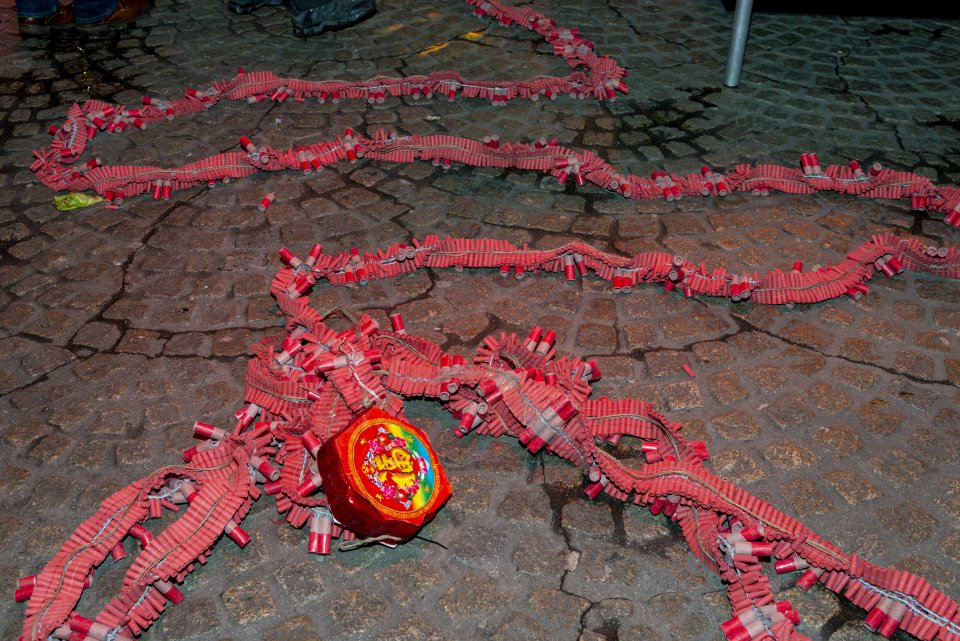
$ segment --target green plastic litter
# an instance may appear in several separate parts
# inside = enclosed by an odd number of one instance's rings
[[[71,210],[86,207],[94,204],[103,200],[101,196],[88,194],[80,192],[72,192],[67,194],[52,197],[56,208],[61,211]]]

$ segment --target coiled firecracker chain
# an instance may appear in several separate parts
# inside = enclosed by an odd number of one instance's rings
[[[319,448],[372,406],[402,418],[404,398],[429,398],[442,405],[458,422],[455,435],[514,436],[532,455],[543,451],[567,459],[585,473],[585,493],[594,500],[603,493],[676,521],[695,555],[727,583],[734,616],[720,626],[729,641],[804,639],[794,628],[800,617],[789,602],[776,600],[761,559],[772,558],[776,572],[804,571],[796,583],[805,590],[818,582],[869,612],[864,625],[888,637],[899,628],[921,640],[957,641],[960,637],[958,603],[915,574],[871,564],[854,554],[848,555],[789,516],[737,486],[710,473],[703,464],[710,457],[704,442],[685,440],[679,425],[641,399],[591,399],[591,385],[602,376],[596,362],[556,354],[554,333],[535,327],[526,338],[504,334],[484,338],[470,362],[406,331],[400,314],[391,314],[391,332],[363,314],[347,329],[336,332],[310,304],[310,287],[296,284],[326,259],[317,247],[303,260],[281,251],[285,264],[270,286],[287,324],[283,340],[267,337],[254,346],[245,377],[244,402],[232,432],[198,421],[193,428],[200,443],[184,452],[185,465],[163,468],[108,498],[93,517],[84,522],[38,575],[21,580],[17,600],[29,599],[22,640],[82,638],[103,641],[129,638],[152,624],[169,602],[180,602],[177,586],[224,532],[242,546],[248,538],[238,525],[261,491],[275,498],[277,510],[295,528],[309,524],[308,553],[330,554],[332,539],[341,538],[345,549],[368,543],[337,523],[316,461]],[[126,575],[122,592],[91,620],[76,612],[77,602],[95,567],[109,556],[122,557],[124,537],[137,537],[143,548]],[[633,469],[617,459],[614,447],[624,436],[639,439],[646,463]],[[189,507],[161,533],[152,537],[141,524],[184,502]]]
[[[451,71],[404,78],[378,76],[366,81],[312,81],[279,77],[269,72],[239,72],[233,79],[214,82],[208,90],[187,89],[181,98],[167,100],[145,97],[141,106],[131,108],[94,99],[71,107],[63,125],[50,127],[51,147],[35,151],[31,168],[42,183],[54,190],[94,190],[110,203],[120,203],[126,198],[150,192],[155,199],[169,199],[174,191],[224,182],[262,171],[300,170],[308,174],[336,162],[367,159],[406,163],[423,160],[448,169],[453,162],[470,166],[511,168],[547,173],[563,183],[572,178],[579,185],[590,183],[628,198],[677,200],[685,196],[725,196],[734,191],[766,196],[772,190],[799,195],[830,191],[867,198],[908,199],[913,209],[942,212],[947,223],[960,228],[960,188],[935,185],[922,175],[886,169],[876,162],[865,172],[856,161],[822,168],[816,153],[801,153],[798,167],[742,164],[724,175],[704,165],[699,173],[684,175],[654,169],[649,178],[622,173],[589,150],[572,150],[544,137],[532,143],[501,143],[495,134],[481,141],[452,135],[400,136],[380,130],[369,139],[349,129],[335,139],[283,150],[257,145],[247,136],[240,136],[240,151],[225,152],[174,168],[151,166],[103,166],[96,157],[84,163],[79,160],[89,142],[101,130],[116,134],[211,108],[225,99],[281,103],[288,99],[330,101],[356,99],[380,104],[388,96],[482,98],[500,106],[513,99],[555,98],[559,93],[579,98],[614,99],[618,91],[626,94],[625,71],[614,59],[593,54],[593,43],[581,37],[578,30],[557,27],[554,21],[528,8],[514,8],[489,0],[468,0],[478,15],[494,17],[504,24],[518,24],[539,34],[554,45],[554,52],[576,70],[565,77],[539,77],[529,81],[509,82],[468,80]]]

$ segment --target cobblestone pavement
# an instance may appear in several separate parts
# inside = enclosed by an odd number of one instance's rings
[[[105,495],[178,458],[197,418],[222,425],[239,405],[247,345],[279,328],[268,289],[280,245],[302,252],[317,240],[328,250],[380,247],[430,232],[491,236],[548,248],[577,238],[623,254],[660,248],[743,271],[832,262],[877,231],[919,235],[934,244],[956,244],[957,231],[900,203],[865,202],[832,195],[638,203],[523,172],[361,162],[334,166],[316,175],[262,174],[221,187],[180,192],[168,203],[137,197],[116,211],[97,206],[61,214],[26,166],[71,102],[95,96],[130,104],[145,94],[169,97],[233,74],[239,65],[307,78],[356,78],[448,68],[488,79],[565,73],[562,63],[531,35],[476,19],[459,1],[383,0],[375,17],[348,30],[297,41],[282,7],[234,17],[219,3],[166,0],[133,25],[20,39],[11,0],[0,6],[0,146],[0,440],[0,633],[16,638],[25,607],[12,601],[15,577],[36,572]],[[604,375],[596,394],[651,399],[712,449],[712,469],[786,511],[850,552],[919,573],[960,599],[960,394],[960,285],[920,274],[873,280],[869,296],[789,309],[686,299],[649,287],[618,297],[595,279],[569,289],[557,275],[519,282],[470,271],[416,274],[354,290],[318,288],[317,306],[364,310],[382,321],[396,308],[410,329],[466,355],[489,332],[553,328],[561,350],[598,358]],[[605,104],[567,99],[494,108],[480,101],[388,100],[384,105],[289,103],[279,106],[232,104],[122,137],[97,137],[92,150],[105,161],[170,164],[236,147],[240,133],[277,146],[332,138],[346,127],[530,139],[546,135],[596,152],[633,173],[697,170],[703,162],[726,170],[741,162],[795,163],[800,151],[817,151],[823,163],[878,161],[950,184],[960,183],[960,111],[955,80],[960,74],[960,24],[948,20],[755,14],[741,88],[721,87],[731,15],[715,0],[536,2],[538,9],[581,32],[629,68],[630,95]],[[315,558],[305,552],[305,533],[275,523],[271,501],[261,500],[244,526],[254,539],[244,551],[222,541],[209,562],[185,581],[186,601],[166,613],[145,639],[505,639],[714,641],[728,612],[722,584],[696,564],[672,523],[606,499],[588,501],[576,470],[559,462],[525,454],[514,441],[451,436],[454,421],[426,402],[410,402],[408,414],[431,432],[456,489],[452,501],[418,539],[395,550],[379,547]],[[788,577],[775,580],[804,617],[799,630],[816,639],[866,639],[859,613],[820,588],[802,594]],[[121,573],[108,561],[80,608],[88,615],[116,589]],[[265,215],[255,205],[271,190],[278,199]]]

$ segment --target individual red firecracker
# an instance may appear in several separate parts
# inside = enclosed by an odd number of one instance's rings
[[[403,335],[407,333],[406,331],[404,322],[401,313],[395,312],[389,315],[391,323],[392,328],[395,333]]]
[[[301,438],[303,446],[306,451],[310,453],[311,457],[315,460],[322,443],[319,438],[315,433],[308,431],[303,434]]]
[[[459,83],[451,81],[442,83],[444,90],[447,97],[450,102],[454,102],[456,98],[457,91],[460,87]]]
[[[816,153],[809,153],[810,164],[811,163],[809,168],[812,176],[819,176],[823,173]]]
[[[311,477],[301,483],[296,489],[297,495],[304,498],[309,497],[323,487],[323,477],[319,474],[313,474]]]
[[[644,441],[641,446],[641,451],[645,456],[648,463],[654,463],[664,460],[659,450],[659,447],[656,442],[650,441]]]
[[[103,111],[98,111],[96,112],[92,112],[87,114],[87,119],[99,130],[103,130],[107,127],[108,123],[106,119],[107,117]]]
[[[928,206],[929,199],[926,195],[918,194],[911,194],[911,209],[918,211],[926,211]]]
[[[388,536],[400,541],[408,540],[426,523],[431,520],[451,494],[450,484],[426,435],[414,426],[378,408],[372,408],[322,446],[317,457],[317,467],[324,479],[324,486],[333,516],[347,529],[363,537]]]
[[[118,562],[126,558],[126,552],[123,546],[122,542],[120,542],[111,549],[110,554],[111,558],[116,562]]]
[[[883,171],[883,167],[881,163],[875,161],[870,167],[868,171],[871,177],[875,177],[879,175]]]
[[[72,632],[79,633],[81,639],[85,638],[101,639],[114,638],[113,629],[106,625],[97,621],[88,619],[72,611],[67,620],[67,624]],[[115,636],[118,641],[122,639],[130,639],[129,635],[120,634]]]
[[[221,441],[226,438],[227,434],[225,431],[207,423],[199,421],[195,421],[193,428],[193,435],[195,439]]]
[[[563,265],[563,270],[567,285],[576,285],[577,279],[576,274],[577,274],[573,255],[569,254],[565,254],[562,259]]]
[[[960,202],[958,202],[947,214],[944,222],[952,226],[960,228]]]
[[[503,398],[503,394],[501,389],[493,379],[483,379],[478,386],[478,391],[483,395],[484,400],[488,407],[494,404]]]
[[[867,178],[860,165],[858,161],[854,160],[849,161],[849,166],[853,174],[854,178],[859,181],[866,180]]]
[[[589,382],[596,382],[602,379],[602,373],[596,360],[591,359],[584,364],[583,378]]]
[[[174,604],[179,604],[185,599],[184,594],[170,581],[157,580],[152,585],[169,601]]]
[[[299,271],[302,267],[306,267],[307,265],[297,257],[286,247],[282,247],[279,251],[279,256],[282,262],[297,271]]]
[[[333,534],[333,516],[324,510],[314,508],[310,523],[308,543],[308,553],[320,555],[329,555],[331,551],[331,541]]]
[[[553,347],[556,339],[556,335],[552,330],[548,330],[543,336],[535,348],[534,353],[541,356],[546,356]]]
[[[673,518],[680,504],[680,496],[673,494],[671,494],[665,497],[665,502],[661,513],[668,518]]]
[[[240,143],[242,148],[252,155],[257,155],[258,151],[256,147],[252,142],[245,134],[240,137]]]
[[[595,500],[601,494],[603,490],[609,483],[609,479],[601,475],[597,480],[589,484],[584,490],[584,492],[591,500]]]
[[[269,481],[276,481],[280,479],[280,470],[272,466],[269,461],[255,454],[250,457],[250,464],[256,470],[262,474],[265,479]]]
[[[824,571],[824,568],[812,567],[804,572],[796,581],[796,586],[804,590],[808,590],[817,582]]]
[[[234,415],[237,420],[237,423],[233,432],[239,434],[253,423],[260,410],[260,406],[254,403],[249,403],[241,409],[235,412]]]
[[[700,460],[705,461],[710,460],[710,454],[705,442],[703,441],[690,441],[689,444],[694,453],[696,453]]]
[[[34,575],[18,578],[17,586],[14,597],[16,602],[18,603],[26,601],[30,599],[34,591],[37,575]]]
[[[758,522],[759,523],[740,528],[738,533],[740,537],[747,541],[758,541],[762,540],[765,532],[765,528],[762,524]]]
[[[586,178],[583,172],[580,171],[581,167],[579,164],[576,169],[573,173],[576,185],[579,186],[584,186],[586,182]]]
[[[266,212],[273,202],[275,198],[275,193],[271,192],[266,195],[261,201],[258,206],[258,210],[261,212]]]
[[[168,180],[162,181],[162,199],[169,200],[172,196],[172,181]]]
[[[315,172],[320,170],[322,168],[323,164],[320,158],[316,156],[313,152],[308,149],[305,153],[307,159],[311,170]]]
[[[777,574],[782,574],[789,573],[809,568],[809,563],[797,554],[788,558],[776,560],[774,563],[774,568]]]
[[[479,416],[480,412],[477,403],[470,403],[464,411],[460,421],[454,433],[458,438],[462,438],[481,423],[483,419]]]

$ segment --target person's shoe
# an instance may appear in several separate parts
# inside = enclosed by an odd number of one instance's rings
[[[72,5],[58,5],[57,11],[49,16],[38,18],[18,18],[18,24],[20,32],[24,34],[38,34],[45,33],[51,29],[62,29],[74,27],[76,23],[75,22]]]
[[[294,35],[301,38],[319,34],[326,31],[341,29],[352,25],[373,14],[376,9],[375,0],[329,0],[319,6],[307,9],[298,7],[296,3],[293,4],[291,15]]]
[[[284,4],[284,0],[228,0],[227,5],[228,9],[232,12],[239,15],[244,15],[252,13],[265,6],[280,6]]]
[[[109,16],[93,24],[117,24],[132,21],[148,10],[151,6],[153,0],[119,0],[115,11]]]

